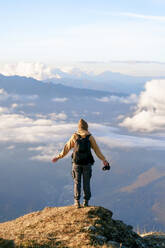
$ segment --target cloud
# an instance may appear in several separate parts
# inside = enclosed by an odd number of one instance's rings
[[[165,22],[165,16],[157,16],[147,15],[132,13],[126,12],[124,13],[118,13],[117,15],[130,17],[131,18],[136,18],[145,20],[160,21]]]
[[[147,171],[139,175],[136,181],[133,183],[127,186],[120,189],[121,192],[128,192],[130,193],[138,189],[139,188],[144,187],[158,179],[165,176],[165,173],[161,173],[163,172],[161,171],[156,170],[158,169],[152,168]]]
[[[93,115],[99,116],[100,114],[100,112],[92,112]]]
[[[130,148],[128,149],[137,148],[144,148],[157,149],[164,150],[165,148],[165,143],[164,139],[157,139],[150,137],[145,137],[121,134],[121,133],[120,129],[105,125],[98,124],[94,123],[90,123],[89,125],[92,133],[97,139],[100,144],[102,143],[110,148]]]
[[[53,142],[54,143],[65,142],[77,129],[77,123],[66,123],[67,116],[64,112],[60,113],[53,113],[46,116],[36,115],[34,119],[29,117],[24,114],[15,114],[9,111],[9,109],[3,108],[1,106],[0,113],[1,122],[0,129],[1,129],[0,136],[0,141],[9,141],[19,143],[23,142],[28,143],[44,143],[48,144]],[[165,149],[165,143],[163,139],[156,139],[145,137],[140,137],[120,134],[120,129],[104,125],[93,123],[89,123],[90,130],[97,138],[99,142],[106,145],[111,148],[116,147],[122,148],[129,147],[129,148],[136,147],[145,147],[154,148]]]
[[[19,107],[20,105],[16,103],[13,103],[11,106],[12,109],[15,109]]]
[[[14,150],[15,148],[15,146],[13,145],[11,145],[6,148],[9,150]]]
[[[67,122],[67,116],[64,112],[60,113],[54,113],[46,115],[35,115],[33,119],[23,114],[18,114],[12,113],[12,110],[1,108],[0,115],[1,122],[0,127],[0,142],[12,142],[12,146],[16,143],[27,143],[32,144],[37,146],[30,150],[35,153],[32,159],[47,161],[60,152],[65,143],[77,129],[77,123],[71,123]],[[122,148],[120,149],[130,148],[131,149],[135,147],[143,148],[160,149],[165,150],[165,143],[163,139],[157,139],[127,135],[120,134],[119,128],[116,128],[102,124],[93,123],[89,123],[90,130],[96,139],[98,143],[102,147],[106,146],[108,148]]]
[[[20,104],[16,103],[11,104],[11,109],[14,109],[12,110],[19,108],[21,108],[25,106],[32,107],[34,107],[36,104],[32,102],[31,102],[24,104],[22,104],[18,103]]]
[[[102,97],[100,98],[96,98],[97,101],[104,102],[109,102],[110,101],[110,97]]]
[[[63,113],[56,114],[56,118],[58,122],[49,118],[48,117],[44,118],[33,119],[23,114],[14,114],[7,109],[1,107],[0,110],[0,116],[1,120],[0,129],[1,129],[0,136],[0,141],[6,141],[17,142],[22,143],[20,142],[31,143],[37,143],[44,142],[48,143],[52,141],[56,141],[57,142],[61,140],[65,140],[69,135],[70,134],[71,135],[74,130],[74,124],[67,124],[67,125],[59,122],[60,121],[67,118],[67,116]]]
[[[96,61],[92,60],[94,61],[90,60],[88,61],[79,61],[79,63],[86,64],[103,64],[108,62],[105,61]]]
[[[4,100],[8,99],[9,95],[8,94],[3,88],[0,88],[0,101],[4,101]]]
[[[6,92],[3,88],[0,88],[0,101],[4,101],[8,99],[10,99],[20,101],[36,101],[34,100],[38,99],[39,96],[37,94],[31,95],[21,95],[10,93],[10,94]]]
[[[23,104],[26,106],[34,107],[36,104],[32,102],[31,103]]]
[[[7,92],[2,88],[0,88],[0,95],[6,96],[7,94]]]
[[[61,78],[59,74],[54,71],[55,70],[53,67],[45,65],[45,64],[37,62],[18,62],[20,63],[10,64],[5,64],[0,66],[0,73],[7,76],[17,75],[21,76],[32,77],[38,80],[42,80],[55,77],[57,78]]]
[[[114,95],[107,97],[96,98],[96,100],[102,102],[106,103],[111,102],[118,102],[128,104],[132,104],[137,103],[138,99],[137,95],[135,94],[131,94],[131,95],[127,97],[123,97],[113,96]]]
[[[161,130],[164,131],[165,129],[165,99],[164,95],[165,89],[165,80],[153,80],[148,82],[147,82],[145,86],[145,91],[144,91],[140,94],[137,106],[137,110],[134,112],[132,117],[126,117],[122,123],[120,123],[120,126],[122,126],[134,131],[149,132],[157,131]]]
[[[76,64],[67,67],[65,66],[60,66],[60,69],[53,66],[47,65],[43,63],[37,62],[17,62],[19,63],[11,64],[1,64],[0,67],[0,73],[6,76],[11,76],[15,75],[22,76],[30,77],[34,78],[38,80],[46,80],[51,79],[72,78],[88,78],[88,76],[92,76],[95,74],[91,72],[85,72],[78,68],[75,68]]]
[[[66,97],[62,98],[53,98],[52,101],[57,102],[64,102],[68,101],[68,98],[64,98]]]
[[[27,150],[34,152],[37,152],[37,155],[32,156],[31,159],[32,160],[38,160],[44,162],[50,162],[54,156],[58,155],[61,151],[63,146],[63,143],[59,143],[57,144],[51,144],[44,146],[31,147]],[[39,151],[39,155],[38,153]]]
[[[164,65],[165,63],[165,62],[158,61],[146,60],[113,60],[110,62],[114,63],[125,64],[153,64]]]
[[[59,113],[58,114],[56,113],[52,113],[47,115],[53,120],[66,120],[67,119],[67,115],[63,112]]]
[[[0,114],[9,113],[9,109],[6,107],[1,107],[0,105]]]

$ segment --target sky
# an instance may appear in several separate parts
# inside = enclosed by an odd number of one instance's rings
[[[118,0],[86,1],[46,0],[31,0],[27,1],[17,0],[7,0],[0,3],[1,15],[0,29],[1,31],[0,54],[0,65],[24,62],[33,63],[42,63],[62,68],[78,67],[87,70],[87,69],[97,73],[106,70],[118,71],[127,74],[147,75],[151,74],[156,75],[165,75],[164,71],[165,57],[165,0]]]

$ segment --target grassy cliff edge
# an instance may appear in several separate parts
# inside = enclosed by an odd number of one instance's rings
[[[125,224],[121,221],[112,219],[112,212],[102,207],[89,207],[77,209],[73,206],[68,206],[64,207],[48,207],[40,211],[27,214],[14,220],[3,223],[0,223],[0,247],[9,248],[15,247],[40,248],[59,247],[64,248],[71,247],[75,248],[82,247],[105,247],[116,248],[120,247],[127,248],[141,248],[164,247],[165,243],[165,237],[158,241],[153,236],[149,238],[149,236],[141,237],[137,233],[133,232],[132,227]],[[156,247],[154,242],[157,242]]]

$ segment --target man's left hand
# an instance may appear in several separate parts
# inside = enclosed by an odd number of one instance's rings
[[[105,160],[104,162],[103,160],[104,167],[103,165],[102,170],[110,170],[110,166],[109,162]]]

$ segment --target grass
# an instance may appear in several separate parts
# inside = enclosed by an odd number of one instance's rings
[[[135,241],[139,239],[143,242],[143,239],[138,236],[137,234],[132,232],[132,227],[126,225],[121,221],[113,220],[111,211],[108,210],[101,207],[89,207],[77,209],[73,206],[68,206],[66,207],[48,207],[40,211],[31,213],[18,218],[14,220],[3,223],[0,223],[0,248],[56,248],[54,247],[61,248],[92,248],[97,247],[108,248],[115,248],[115,245],[109,245],[103,241],[98,241],[97,236],[101,235],[107,238],[107,240],[112,240],[117,241],[119,245],[124,241],[127,247],[134,247]],[[150,239],[153,245],[154,248],[156,243],[162,245],[165,239],[165,234],[161,236],[157,234],[155,239],[152,232],[151,235],[144,235],[144,239]],[[94,230],[88,229],[92,227],[95,228]],[[165,246],[158,246],[161,247],[165,247]]]
[[[89,233],[84,228],[94,223],[95,219],[88,215],[89,208],[84,208],[76,209],[73,205],[68,207],[52,208],[48,207],[41,211],[28,214],[19,218],[15,220],[4,223],[0,223],[0,237],[3,238],[5,245],[5,241],[13,240],[15,246],[20,247],[31,247],[35,248],[42,247],[46,248],[49,247],[62,247],[60,248],[69,247],[92,247],[91,240]]]

